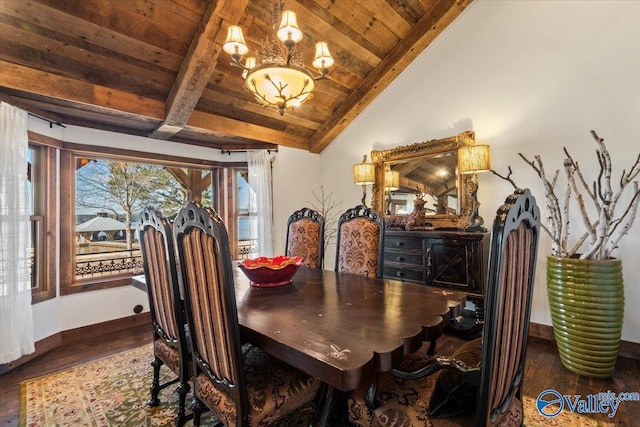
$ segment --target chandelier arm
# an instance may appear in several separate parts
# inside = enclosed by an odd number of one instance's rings
[[[321,74],[317,75],[310,74],[314,81],[320,80],[326,78],[326,77],[328,73],[328,68],[327,70],[326,68],[321,71]]]
[[[231,61],[230,65],[240,68],[244,70],[250,70],[250,69],[244,66],[240,61],[240,57],[236,56],[237,55],[232,55],[231,57],[232,63]]]

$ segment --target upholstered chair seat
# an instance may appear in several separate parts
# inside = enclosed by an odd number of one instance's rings
[[[245,377],[250,411],[248,418],[250,426],[277,425],[279,421],[288,416],[296,410],[312,401],[317,394],[319,382],[286,364],[273,359],[257,347],[253,347],[244,355],[245,361]],[[229,427],[238,425],[236,404],[226,393],[216,388],[205,374],[199,374],[194,381],[194,386],[198,398],[213,411],[217,418]]]

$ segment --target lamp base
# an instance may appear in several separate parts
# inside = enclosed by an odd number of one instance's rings
[[[470,196],[471,196],[471,203],[472,207],[471,212],[469,216],[469,221],[468,226],[464,229],[471,231],[476,228],[481,229],[484,223],[484,219],[478,214],[479,210],[480,202],[478,201],[477,194],[478,186],[477,179],[477,175],[474,173],[472,177]]]
[[[364,185],[362,185],[363,193],[361,201],[361,205],[366,208],[368,208],[368,206],[366,204],[366,186]]]

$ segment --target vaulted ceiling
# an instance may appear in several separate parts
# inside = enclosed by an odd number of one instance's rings
[[[315,42],[325,39],[336,61],[327,78],[316,82],[313,99],[280,117],[277,110],[260,106],[243,86],[241,70],[230,65],[230,58],[222,49],[229,24],[239,24],[244,30],[246,42],[252,51],[259,50],[263,39],[271,32],[273,0],[0,0],[0,99],[57,122],[228,150],[288,146],[321,153],[359,113],[420,53],[457,17],[472,0],[285,0],[285,8],[295,10],[304,37],[298,45],[308,65],[313,58]]]

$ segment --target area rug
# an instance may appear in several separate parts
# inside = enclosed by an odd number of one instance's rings
[[[173,426],[177,401],[177,395],[173,386],[165,388],[160,394],[161,405],[152,408],[146,405],[150,395],[149,391],[152,374],[151,362],[153,351],[150,344],[83,365],[25,381],[21,385],[20,427],[60,426],[87,427],[107,427],[111,426],[126,427],[152,426],[156,427]],[[591,419],[565,410],[554,418],[545,418],[535,408],[535,399],[524,396],[525,426],[599,427],[613,425]],[[306,426],[312,414],[308,407],[293,416],[290,425]],[[216,421],[209,412],[202,418],[202,425],[212,425]],[[164,382],[174,375],[164,366],[161,370],[161,377]]]
[[[89,363],[40,377],[24,381],[21,385],[20,427],[66,426],[81,427],[107,427],[111,426],[126,427],[152,426],[157,427],[174,426],[178,397],[175,391],[175,386],[170,386],[161,391],[159,396],[161,403],[157,408],[147,406],[150,394],[152,371],[153,348],[151,344]],[[314,407],[307,407],[301,409],[286,423],[288,427],[307,426]],[[203,415],[201,425],[208,426],[215,424],[215,417],[209,412]],[[161,369],[161,382],[175,377],[164,365]],[[190,420],[186,425],[193,425]]]

